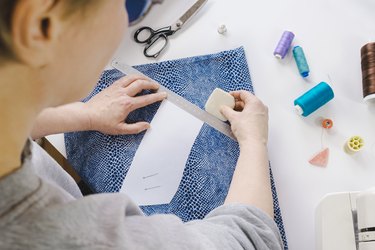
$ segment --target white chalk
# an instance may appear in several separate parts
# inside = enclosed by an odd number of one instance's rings
[[[235,98],[230,94],[221,89],[217,88],[216,88],[210,96],[205,106],[205,110],[219,119],[223,121],[227,121],[227,119],[221,114],[220,110],[221,106],[227,106],[233,109],[234,109],[235,105]]]

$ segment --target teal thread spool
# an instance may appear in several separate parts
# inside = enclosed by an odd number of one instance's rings
[[[299,114],[305,117],[309,115],[321,107],[334,98],[334,93],[332,89],[327,83],[323,82],[321,82],[304,94],[295,100],[294,103],[296,109]]]
[[[293,49],[293,55],[297,65],[299,72],[301,75],[304,78],[308,76],[310,71],[303,49],[299,46],[295,46]]]

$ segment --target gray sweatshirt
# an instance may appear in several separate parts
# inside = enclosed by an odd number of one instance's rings
[[[143,215],[140,209],[125,195],[120,193],[110,194],[99,194],[82,197],[77,186],[69,176],[35,143],[28,143],[25,152],[32,151],[24,157],[23,166],[12,174],[0,179],[0,249],[149,249],[259,249],[282,249],[282,245],[276,224],[270,217],[255,207],[239,204],[223,205],[214,210],[203,219],[184,223],[177,217],[173,215],[156,215],[147,217]]]

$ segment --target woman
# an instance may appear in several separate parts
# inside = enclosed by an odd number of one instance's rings
[[[124,194],[100,194],[83,197],[69,176],[58,168],[55,163],[34,143],[29,140],[30,135],[35,138],[52,133],[80,130],[96,130],[112,134],[137,133],[148,128],[148,123],[127,124],[123,122],[132,110],[163,100],[167,94],[159,93],[136,97],[141,90],[148,89],[156,90],[159,86],[139,76],[124,77],[85,104],[81,103],[62,105],[81,98],[93,87],[105,65],[118,45],[127,25],[127,18],[123,0],[99,1],[77,0],[0,0],[0,112],[1,116],[0,131],[0,249],[282,249],[281,243],[277,228],[272,219],[273,213],[272,196],[270,186],[266,144],[268,135],[267,123],[268,119],[267,108],[255,97],[248,92],[242,91],[231,93],[236,99],[236,111],[222,106],[222,112],[231,122],[232,129],[240,145],[241,152],[225,204],[211,212],[205,219],[184,224],[177,217],[170,215],[143,216],[139,208]]]

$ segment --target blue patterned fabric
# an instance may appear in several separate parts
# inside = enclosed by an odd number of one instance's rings
[[[237,143],[209,126],[204,124],[191,150],[178,191],[172,200],[170,204],[140,207],[146,215],[162,213],[167,214],[175,214],[185,221],[201,219],[212,210],[222,204],[225,200],[239,154],[239,148]],[[203,109],[205,103],[209,96],[216,87],[229,91],[244,89],[253,92],[252,84],[244,51],[242,47],[237,49],[214,54],[157,63],[135,66],[138,70]],[[65,138],[68,160],[86,183],[96,192],[119,192],[136,151],[145,133],[134,135],[111,136],[92,131],[67,133]],[[86,101],[124,75],[115,69],[104,72],[98,84],[94,90],[84,101]],[[126,121],[130,123],[138,121],[151,121],[160,104],[155,104],[131,113]],[[275,186],[271,173],[271,181],[274,201],[275,221],[279,228],[286,249],[288,249],[282,219]]]

